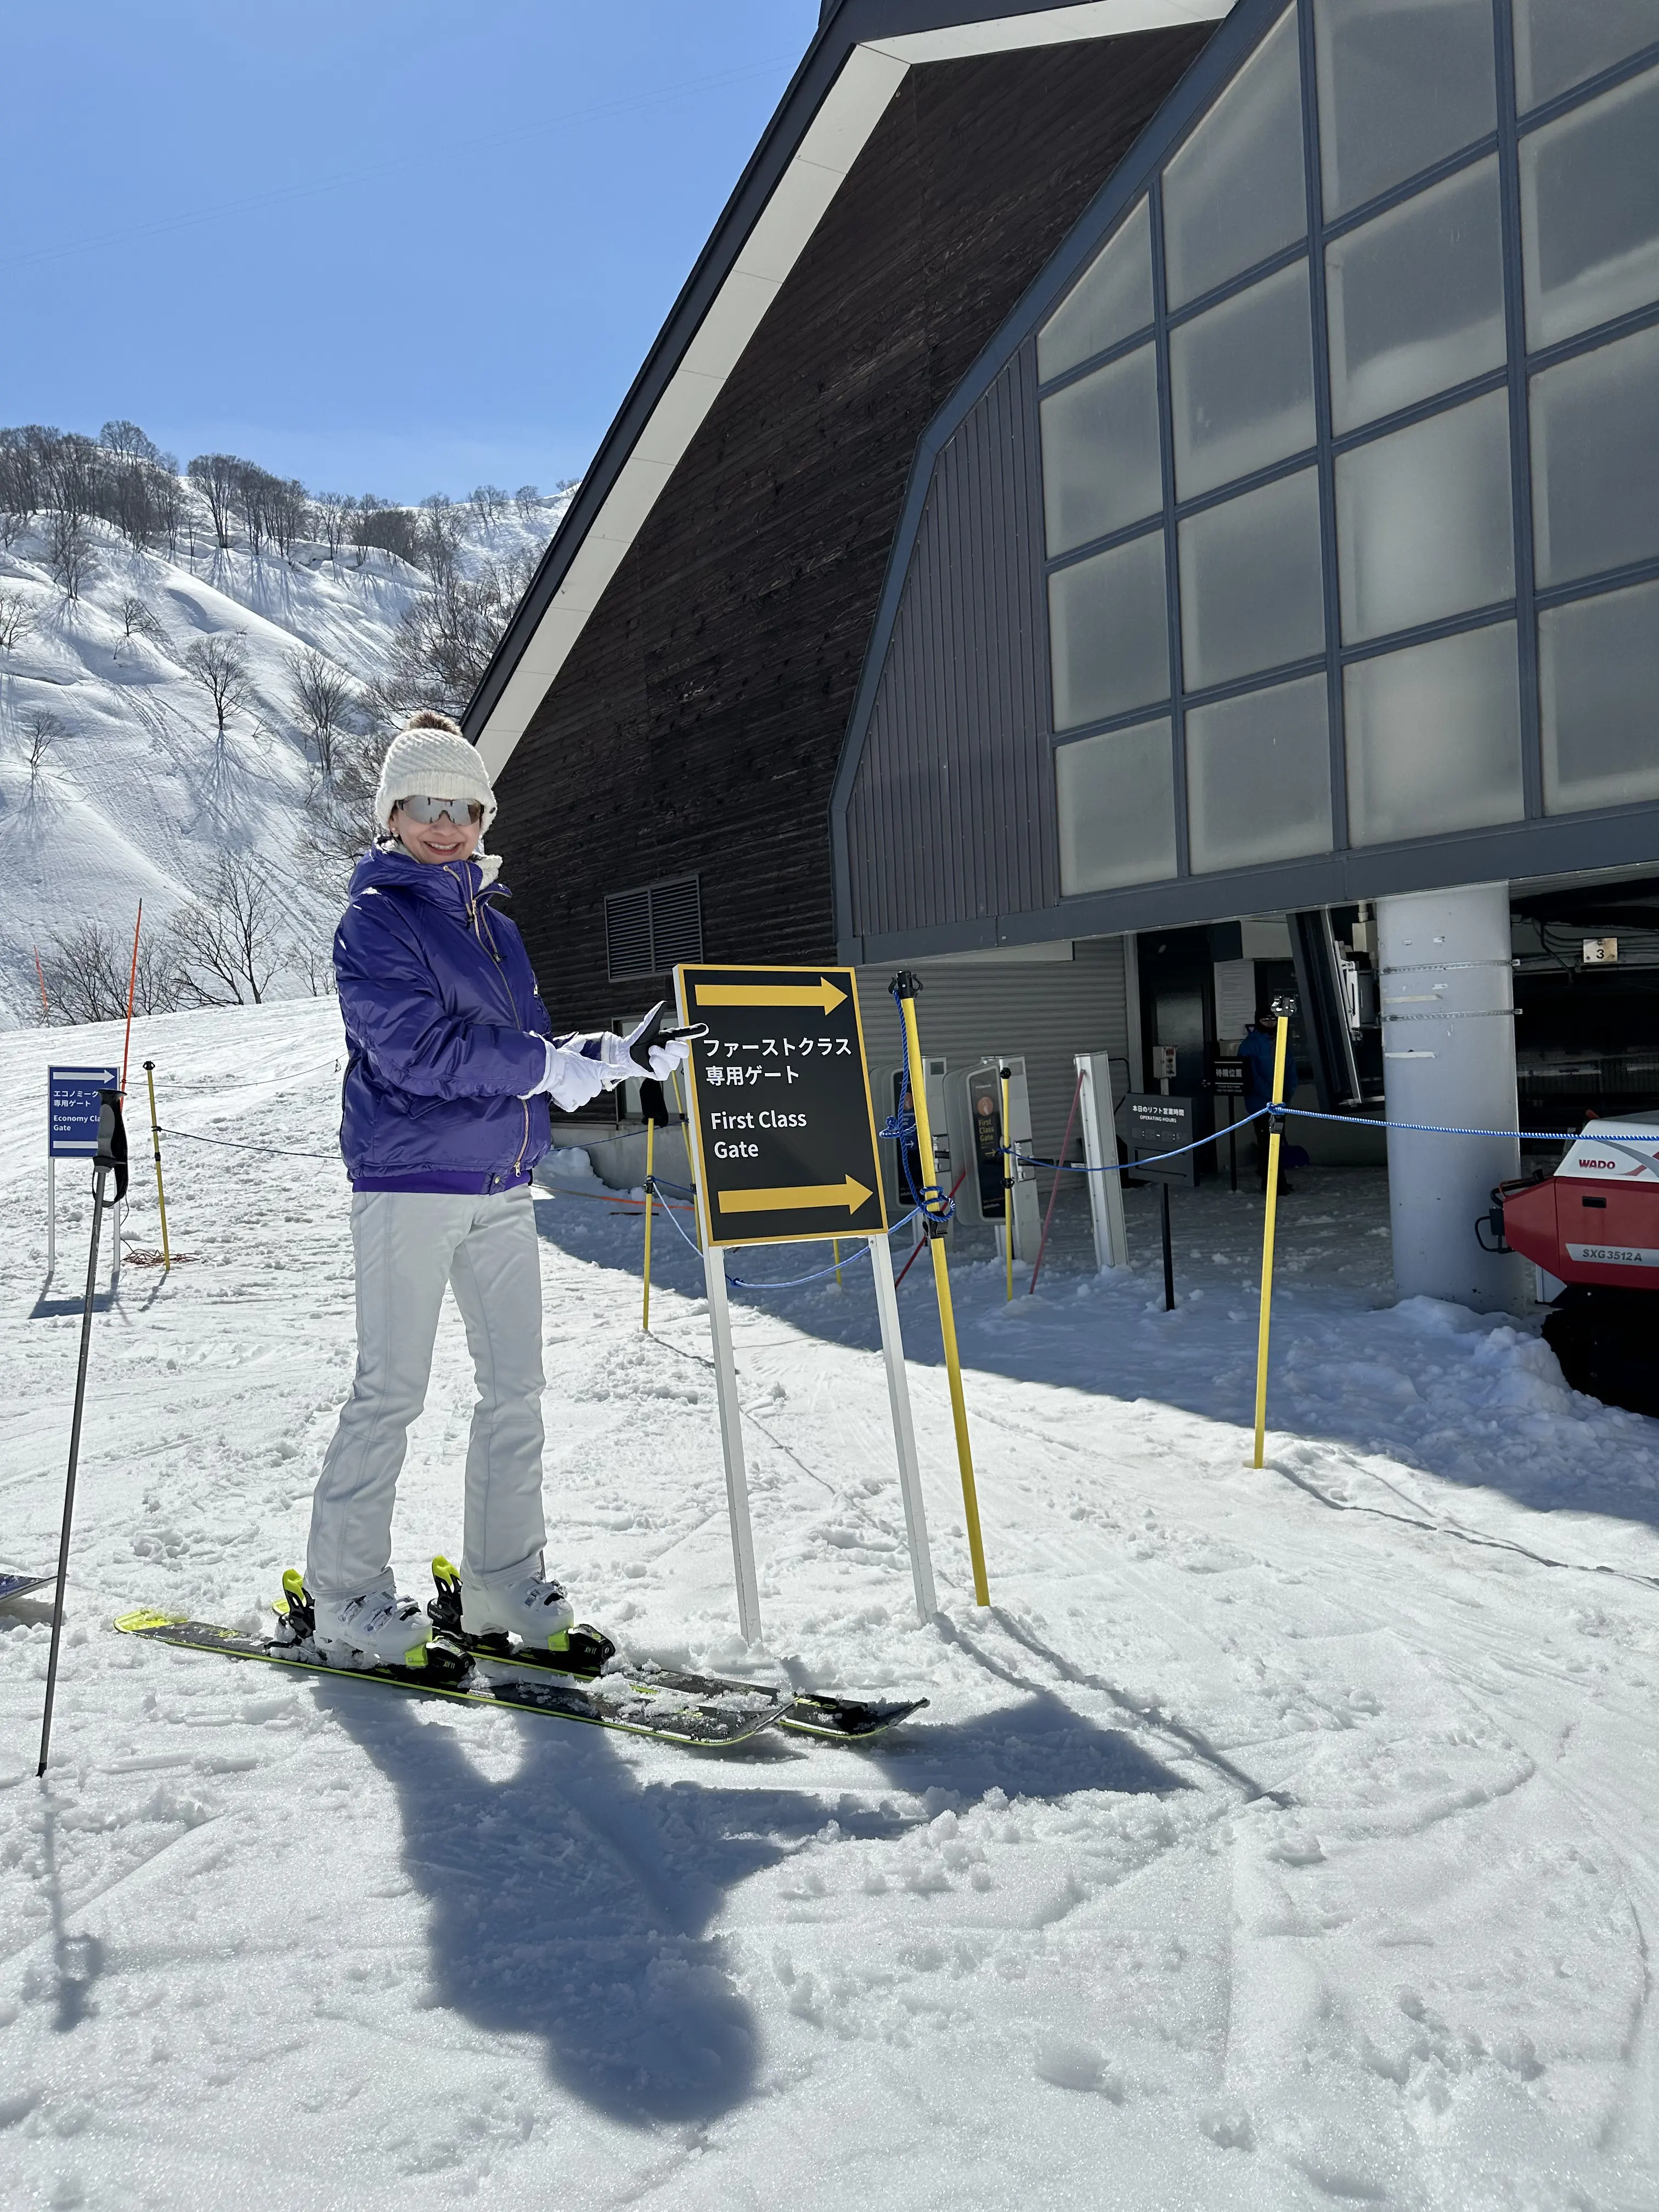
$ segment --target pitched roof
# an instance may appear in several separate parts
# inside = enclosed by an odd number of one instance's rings
[[[817,32],[623,402],[493,658],[465,720],[493,775],[503,768],[674,470],[910,68],[939,61],[1218,19],[1232,0],[1045,0],[1018,9],[1002,0],[824,0]]]

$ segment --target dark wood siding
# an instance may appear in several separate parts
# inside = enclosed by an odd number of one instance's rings
[[[914,453],[922,430],[1209,34],[1206,26],[913,69],[647,522],[499,781],[504,876],[556,1021],[593,1023],[642,994],[607,981],[602,901],[606,891],[695,871],[702,878],[705,957],[713,961],[813,961],[835,951],[827,804]]]

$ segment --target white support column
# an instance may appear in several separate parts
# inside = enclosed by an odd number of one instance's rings
[[[1111,1111],[1111,1079],[1108,1054],[1076,1054],[1075,1066],[1083,1079],[1080,1100],[1085,1162],[1090,1171],[1086,1176],[1097,1271],[1128,1265],[1121,1175],[1100,1171],[1117,1158],[1116,1133]]]
[[[1504,1132],[1517,1128],[1511,945],[1508,885],[1490,883],[1376,901],[1388,1120]],[[1520,1172],[1516,1138],[1440,1136],[1390,1128],[1387,1135],[1394,1275],[1400,1296],[1427,1295],[1485,1311],[1523,1310],[1529,1302],[1522,1263],[1512,1255],[1487,1254],[1476,1238],[1476,1220],[1489,1210],[1491,1188]]]
[[[56,1249],[55,1155],[48,1154],[47,1201],[48,1219],[47,1227],[47,1279],[49,1283],[55,1274]]]
[[[710,1243],[704,1250],[704,1267],[726,1483],[740,1632],[745,1643],[754,1644],[761,1635],[761,1620],[749,1504],[723,1248]]]
[[[906,1371],[890,1250],[884,1231],[868,1239],[878,1313],[918,1618],[925,1625],[934,1617],[937,1604]]]

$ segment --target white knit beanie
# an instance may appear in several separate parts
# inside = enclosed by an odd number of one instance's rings
[[[478,752],[452,719],[428,709],[415,713],[389,745],[382,766],[374,799],[375,820],[380,831],[389,832],[391,813],[398,804],[413,796],[434,795],[479,803],[483,806],[482,830],[488,830],[495,815],[496,805],[491,784]]]

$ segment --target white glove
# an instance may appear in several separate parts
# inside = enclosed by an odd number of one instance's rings
[[[662,1011],[660,1005],[652,1010],[625,1037],[607,1032],[598,1039],[607,1081],[611,1084],[630,1079],[666,1080],[690,1059],[690,1042],[687,1037],[650,1047],[643,1061],[635,1051],[639,1039],[651,1028]]]
[[[546,1093],[553,1103],[565,1112],[574,1112],[589,1103],[608,1087],[607,1073],[599,1060],[586,1057],[579,1050],[544,1040],[547,1062],[541,1079],[526,1096]]]

